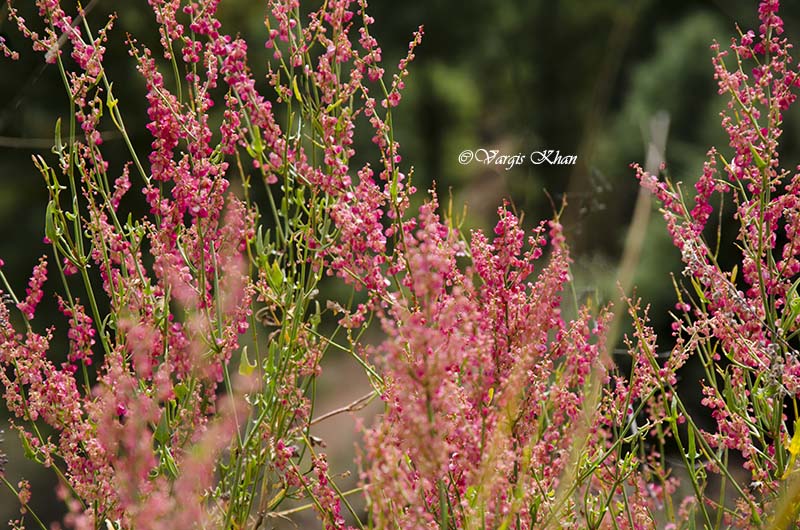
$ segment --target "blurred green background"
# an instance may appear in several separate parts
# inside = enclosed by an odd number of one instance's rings
[[[443,203],[451,193],[455,211],[467,205],[467,227],[490,227],[503,198],[524,213],[528,226],[553,215],[552,199],[558,205],[566,192],[569,205],[563,219],[575,260],[576,289],[579,296],[606,299],[614,292],[616,269],[639,188],[629,163],[645,161],[649,122],[661,112],[670,116],[665,156],[671,176],[690,185],[701,170],[707,149],[714,144],[724,152],[726,144],[717,116],[726,100],[717,95],[708,49],[714,39],[727,45],[737,22],[745,30],[756,26],[756,0],[689,1],[621,0],[373,0],[369,8],[376,21],[372,30],[382,46],[389,71],[405,53],[411,33],[422,24],[426,35],[417,53],[395,126],[405,164],[414,165],[416,185],[423,191],[435,184]],[[48,158],[56,117],[66,118],[67,102],[56,67],[46,66],[7,20],[1,21],[0,31],[22,56],[20,62],[2,61],[0,69],[0,251],[8,278],[21,289],[39,255],[49,250],[42,242],[46,189],[30,158],[35,152]],[[142,83],[123,44],[127,32],[155,49],[158,39],[152,16],[144,2],[98,1],[88,18],[95,29],[112,9],[119,14],[105,62],[136,144],[145,152],[148,142]],[[654,215],[648,228],[646,245],[636,277],[637,291],[652,306],[651,315],[663,348],[669,347],[667,312],[675,301],[668,272],[682,269],[659,216]],[[250,44],[253,71],[264,73],[269,53],[263,48],[265,3],[248,0],[223,0],[220,12],[226,31],[241,34]],[[502,166],[458,163],[462,150],[495,149],[510,155],[548,149],[578,157],[578,164],[557,166],[526,164],[507,170]],[[14,483],[22,476],[38,482],[43,472],[21,459],[15,435],[7,432],[3,448],[11,458],[6,475]],[[784,167],[792,167],[800,160],[798,119],[788,118],[783,141]],[[795,2],[782,12],[790,40],[800,34],[800,7]],[[40,489],[33,503],[49,518],[59,518],[48,489]],[[0,523],[14,516],[17,506],[5,491],[0,493]],[[338,448],[330,450],[352,454],[352,425]],[[124,155],[121,142],[112,138],[106,143],[111,157]],[[31,6],[17,7],[32,21]],[[333,403],[347,403],[331,389]]]

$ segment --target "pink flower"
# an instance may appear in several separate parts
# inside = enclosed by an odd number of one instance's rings
[[[34,267],[32,275],[29,281],[25,299],[17,305],[18,308],[29,321],[34,318],[36,308],[43,297],[42,287],[47,278],[47,258],[44,256],[40,258],[38,265]]]

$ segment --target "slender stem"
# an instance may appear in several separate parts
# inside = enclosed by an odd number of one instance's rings
[[[30,513],[31,515],[42,530],[48,530],[48,529],[33,509],[29,505],[25,504],[24,507],[26,513]],[[8,481],[4,475],[0,474],[0,479],[3,483],[12,493],[16,498],[19,498],[19,493],[17,489]]]

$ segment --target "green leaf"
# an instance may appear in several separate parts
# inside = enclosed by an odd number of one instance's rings
[[[242,350],[240,358],[239,369],[239,374],[244,375],[251,375],[257,366],[257,363],[251,363],[247,354],[248,352],[246,344]]]
[[[45,230],[45,234],[50,241],[55,243],[58,239],[58,231],[55,224],[55,220],[56,204],[52,201],[50,201],[46,209]]]
[[[278,265],[277,261],[274,261],[271,266],[267,270],[267,280],[270,285],[274,290],[278,291],[282,288],[285,278],[282,270]]]
[[[786,305],[788,309],[781,320],[781,328],[785,331],[789,331],[794,325],[800,313],[800,298],[797,293],[800,280],[797,280],[786,294]]]
[[[670,403],[669,407],[670,413],[669,417],[665,419],[671,422],[676,422],[679,416],[678,409],[677,395],[673,393]]]
[[[471,508],[475,508],[477,501],[477,489],[473,486],[468,486],[466,493],[466,497],[468,501]]]
[[[315,312],[309,317],[309,322],[314,329],[321,323],[321,307],[319,301],[315,300]]]
[[[340,99],[336,101],[337,102],[330,104],[326,109],[326,113],[330,113],[337,108],[344,102],[344,98],[340,98]]]
[[[763,170],[767,165],[767,164],[762,158],[757,151],[753,145],[750,145],[750,150],[757,167],[759,170]]]
[[[154,433],[154,439],[162,445],[166,445],[170,438],[170,430],[168,427],[166,414],[162,414],[161,419]]]
[[[183,400],[188,394],[188,389],[184,383],[180,383],[174,386],[174,391],[176,396],[179,400]]]
[[[253,158],[260,158],[260,156],[264,151],[264,146],[261,138],[260,129],[256,126],[254,126],[252,136],[253,134],[252,150],[258,155]]]
[[[109,109],[113,109],[118,103],[119,101],[118,99],[113,97],[112,91],[113,87],[113,83],[109,83],[108,91],[106,101],[106,105]]]
[[[292,80],[292,87],[294,95],[298,101],[302,104],[303,100],[297,84],[297,78],[295,75]]]
[[[175,461],[170,452],[168,448],[164,447],[160,453],[161,455],[162,466],[163,466],[172,478],[177,477],[179,472]]]
[[[698,283],[696,279],[692,278],[691,280],[692,284],[693,287],[700,300],[703,304],[707,304],[708,300],[705,296],[702,289],[701,285]]]
[[[25,457],[31,460],[36,460],[36,454],[31,445],[27,437],[21,434],[20,435],[20,439],[23,446],[24,452]]]
[[[395,170],[393,174],[392,181],[390,187],[391,206],[393,207],[397,204],[398,186],[398,179],[397,170]]]
[[[61,118],[58,118],[56,121],[54,137],[55,141],[53,148],[51,150],[52,154],[61,155],[65,147],[62,141],[61,130]]]
[[[264,252],[264,245],[262,235],[262,227],[263,226],[259,225],[257,231],[257,235],[255,239],[256,252],[259,257],[263,256]]]
[[[219,164],[224,158],[221,152],[221,149],[219,145],[213,150],[213,151],[210,157],[210,162],[213,164]]]
[[[800,298],[795,297],[789,304],[792,311],[792,312],[796,312],[800,311]]]

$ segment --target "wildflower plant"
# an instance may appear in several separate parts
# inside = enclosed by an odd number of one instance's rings
[[[257,526],[287,498],[312,497],[327,526],[341,527],[339,492],[329,478],[324,454],[317,454],[308,439],[312,408],[309,397],[323,355],[334,339],[317,333],[322,311],[315,298],[322,275],[335,271],[352,283],[373,285],[384,247],[379,206],[390,203],[396,216],[407,202],[394,143],[387,138],[390,111],[380,108],[361,80],[381,80],[380,51],[366,29],[371,21],[360,6],[360,19],[347,2],[328,3],[312,14],[304,28],[297,2],[271,2],[266,23],[275,62],[269,78],[276,94],[272,99],[260,94],[246,61],[247,43],[222,32],[214,3],[149,2],[161,34],[160,49],[155,52],[129,38],[130,55],[145,82],[151,149],[145,158],[135,150],[102,60],[114,17],[94,36],[83,9],[70,17],[57,1],[36,2],[41,28],[36,29],[12,5],[9,16],[45,59],[59,67],[69,102],[68,126],[56,125],[55,161],[34,157],[50,193],[44,234],[53,251],[36,266],[24,299],[5,285],[23,320],[21,332],[13,325],[10,306],[1,308],[4,395],[29,457],[54,470],[61,480],[59,493],[70,510],[66,523],[75,527],[171,528]],[[61,366],[51,360],[52,327],[37,331],[36,312],[48,275],[62,281],[58,304],[67,321],[71,349]],[[361,113],[370,115],[382,163],[380,190],[366,165],[355,183],[348,174],[354,118]],[[104,160],[101,124],[116,127],[129,149],[130,161],[115,170]],[[130,189],[141,190],[149,211],[137,218],[124,201]],[[406,69],[403,65],[382,100],[396,106]],[[265,189],[267,205],[255,205],[250,194],[254,179]],[[359,52],[353,47],[348,35],[354,20],[362,23]],[[357,329],[367,311],[366,306],[346,316],[346,326]],[[217,103],[225,106],[221,122],[212,125],[208,110]],[[241,358],[238,380],[230,369],[234,352]],[[269,333],[266,341],[245,341],[263,328]],[[230,187],[230,173],[239,173],[239,194]],[[272,111],[273,103],[285,106],[281,119]]]
[[[696,182],[693,202],[681,186],[639,170],[640,182],[658,197],[668,229],[685,265],[677,292],[672,359],[698,355],[703,367],[702,400],[716,426],[710,430],[699,428],[680,399],[673,400],[669,408],[673,425],[678,417],[688,422],[687,430],[675,440],[697,498],[691,509],[706,526],[750,528],[769,521],[780,529],[795,523],[797,492],[792,488],[800,446],[797,401],[798,272],[798,175],[784,169],[778,152],[785,118],[796,100],[800,77],[791,55],[792,46],[786,38],[777,0],[760,1],[758,30],[740,31],[727,51],[715,42],[713,63],[720,94],[728,97],[728,105],[722,113],[722,125],[729,137],[729,154],[711,148],[701,177]],[[735,226],[735,259],[724,249],[720,232]],[[725,202],[733,204],[732,222],[728,222],[723,209]],[[719,196],[719,223],[714,223],[714,195]]]
[[[82,7],[71,13],[57,0],[36,0],[36,20],[28,22],[11,3],[10,18],[48,63],[60,71],[68,106],[66,118],[56,123],[52,154],[33,157],[49,192],[44,238],[51,250],[35,267],[23,297],[0,273],[9,302],[0,307],[0,386],[27,456],[55,472],[70,528],[258,528],[309,507],[315,509],[324,528],[651,528],[661,525],[759,524],[791,475],[800,446],[782,404],[796,394],[797,261],[795,179],[778,195],[777,143],[782,111],[795,100],[790,91],[797,83],[774,2],[761,2],[761,34],[745,33],[733,46],[739,67],[728,72],[721,51],[715,62],[720,86],[735,95],[726,124],[736,154],[723,163],[732,183],[715,178],[715,158],[706,167],[694,209],[688,210],[678,189],[641,172],[641,180],[663,200],[668,223],[686,262],[691,290],[681,294],[676,348],[664,363],[654,353],[656,339],[640,301],[627,300],[635,331],[627,339],[632,371],[622,375],[608,355],[614,341],[611,309],[570,304],[570,257],[558,215],[527,233],[508,203],[499,208],[493,234],[464,233],[450,211],[443,212],[435,192],[414,202],[413,170],[402,159],[392,124],[423,29],[413,34],[406,56],[387,74],[365,1],[329,0],[311,9],[295,0],[269,0],[265,17],[268,89],[250,68],[246,40],[225,32],[217,15],[218,1],[149,0],[160,38],[155,51],[129,35],[126,46],[144,84],[150,149],[137,150],[102,59],[114,34],[114,15],[97,32]],[[359,487],[344,493],[312,427],[332,415],[315,413],[315,387],[327,352],[345,353],[365,371],[384,412],[362,428]],[[740,222],[741,278],[721,270],[704,238],[712,193],[732,190]],[[681,402],[676,373],[695,351],[707,362],[706,403],[714,409],[718,431],[700,431]],[[30,485],[13,482],[0,471],[4,483],[22,505],[17,527],[46,524],[29,510]],[[720,472],[741,495],[734,507],[706,496],[707,476]],[[684,501],[665,455],[677,443],[694,490]],[[102,131],[114,127],[126,145],[128,161],[118,166],[107,161]],[[744,488],[727,470],[729,450],[741,452],[756,487]],[[36,308],[51,296],[64,318],[58,324],[43,322]],[[348,287],[349,300],[319,294],[328,275]],[[69,350],[61,360],[54,350],[56,326],[65,326]],[[384,332],[381,343],[369,345],[362,338],[373,325]],[[773,256],[782,218],[788,242]],[[752,85],[740,64],[757,60]],[[361,134],[372,139],[371,148],[355,152]],[[351,500],[357,494],[367,503],[363,514]],[[8,58],[18,56],[0,41]],[[135,193],[146,206],[137,211]]]
[[[145,158],[135,150],[103,62],[104,46],[113,33],[114,16],[95,35],[83,10],[70,17],[56,0],[36,2],[41,27],[36,29],[11,6],[10,16],[39,52],[60,70],[69,105],[68,120],[57,122],[53,158],[34,157],[50,193],[44,235],[52,250],[35,268],[24,297],[5,285],[22,322],[18,329],[9,304],[0,308],[4,396],[29,457],[54,470],[60,480],[59,494],[71,511],[65,523],[78,528],[258,527],[288,499],[306,498],[328,529],[345,527],[344,510],[359,527],[365,525],[332,479],[326,459],[312,440],[313,389],[323,355],[331,347],[350,353],[364,367],[387,409],[381,420],[366,431],[362,479],[369,511],[367,524],[408,528],[439,523],[442,527],[530,526],[569,514],[588,521],[630,516],[611,499],[624,498],[648,511],[638,466],[632,459],[616,462],[623,443],[612,431],[629,431],[632,403],[601,390],[611,367],[601,364],[606,314],[593,315],[584,307],[573,322],[562,319],[560,294],[569,280],[568,256],[558,222],[540,226],[527,240],[518,219],[504,206],[492,242],[476,231],[468,244],[452,221],[440,219],[435,194],[413,215],[407,213],[413,188],[393,136],[392,121],[422,30],[416,33],[403,60],[387,82],[365,2],[327,2],[304,18],[296,1],[269,1],[267,48],[272,50],[268,79],[275,95],[261,95],[247,61],[247,43],[222,31],[214,2],[151,1],[162,49],[153,51],[129,37],[130,54],[145,82],[151,149]],[[61,283],[57,302],[68,326],[69,353],[59,366],[51,354],[53,327],[37,325],[36,310],[50,276]],[[320,305],[318,285],[327,273],[363,292],[355,307],[334,299]],[[116,127],[129,149],[130,161],[117,169],[104,160],[102,125]],[[378,166],[354,162],[354,133],[360,115],[369,122]],[[358,340],[376,315],[386,333],[376,368]],[[132,190],[141,190],[149,211],[137,217],[125,199]],[[332,335],[319,333],[323,317],[339,322]],[[217,103],[225,106],[221,121],[213,124],[208,111]],[[576,491],[593,507],[578,517]],[[586,406],[607,408],[610,413],[590,418]],[[266,202],[255,203],[252,185],[262,186]],[[234,353],[240,358],[238,380],[230,369]],[[580,475],[563,480],[577,462]],[[542,264],[548,236],[552,254]],[[228,178],[238,174],[237,193]]]
[[[675,484],[665,475],[658,453],[631,453],[628,443],[639,447],[653,429],[665,422],[655,414],[644,428],[635,427],[636,417],[648,403],[654,405],[659,387],[648,363],[629,385],[608,359],[605,336],[611,315],[606,309],[596,315],[583,306],[572,321],[563,317],[561,295],[570,281],[569,258],[558,220],[542,224],[527,238],[518,218],[505,207],[500,209],[493,240],[476,231],[468,244],[434,213],[435,202],[422,207],[413,237],[407,237],[405,282],[410,294],[383,317],[386,388],[382,396],[387,409],[379,424],[367,433],[367,496],[377,528],[481,528],[608,527],[636,528],[653,524]],[[462,254],[470,264],[462,270],[456,265]],[[641,341],[651,341],[652,334],[642,332]]]

